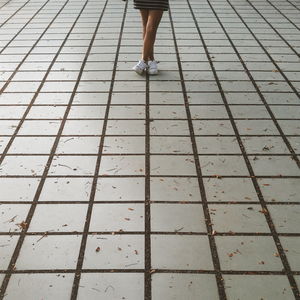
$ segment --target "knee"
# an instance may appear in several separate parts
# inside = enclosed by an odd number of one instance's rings
[[[151,34],[151,35],[155,34],[157,30],[156,26],[155,26],[151,24],[147,24],[146,28],[146,32],[147,34]]]

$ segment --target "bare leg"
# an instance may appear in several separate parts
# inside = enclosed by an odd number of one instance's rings
[[[148,19],[149,11],[148,9],[140,9],[141,17],[142,17],[143,31],[143,39],[144,39],[146,32],[146,28]]]
[[[140,10],[141,12],[143,23],[143,42],[144,40],[142,59],[146,61],[149,60],[154,60],[154,46],[156,35],[157,30],[161,19],[163,14],[163,10]]]

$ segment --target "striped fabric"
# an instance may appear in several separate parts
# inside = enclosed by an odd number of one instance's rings
[[[169,8],[169,0],[134,0],[134,8],[139,9],[155,9],[167,11]]]

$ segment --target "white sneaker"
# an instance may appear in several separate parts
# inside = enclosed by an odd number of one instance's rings
[[[158,73],[158,65],[157,67],[158,62],[154,60],[150,60],[149,62],[148,60],[148,67],[147,71],[149,75],[157,75]]]
[[[147,63],[143,60],[139,60],[139,61],[132,69],[137,73],[141,75],[143,74],[144,70],[146,70],[148,67]]]

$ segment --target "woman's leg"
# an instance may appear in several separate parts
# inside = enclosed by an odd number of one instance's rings
[[[149,60],[154,60],[154,46],[157,30],[161,20],[163,14],[163,10],[147,10],[147,12],[144,11],[146,10],[141,10],[142,17],[143,23],[143,38],[144,42],[143,49],[142,59],[146,61]]]
[[[143,39],[144,39],[146,31],[146,28],[148,20],[149,10],[147,9],[140,9],[141,17],[142,17],[143,31]]]

